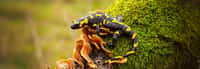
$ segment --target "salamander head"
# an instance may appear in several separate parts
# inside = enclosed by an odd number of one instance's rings
[[[78,29],[82,28],[84,24],[82,23],[81,23],[84,19],[82,17],[81,19],[72,21],[71,29]]]
[[[85,15],[85,17],[83,17],[80,19],[76,21],[71,22],[74,24],[71,25],[71,29],[79,29],[84,27],[88,25],[88,19]]]

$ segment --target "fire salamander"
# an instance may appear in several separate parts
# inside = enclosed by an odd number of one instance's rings
[[[120,35],[125,35],[129,37],[132,41],[133,46],[132,46],[131,50],[128,51],[125,55],[119,56],[114,57],[114,58],[107,61],[105,62],[108,63],[123,63],[127,62],[127,58],[125,58],[131,55],[133,55],[137,52],[135,52],[137,47],[138,47],[138,38],[136,32],[133,31],[129,26],[118,20],[112,16],[103,12],[98,12],[91,14],[87,16],[83,17],[80,19],[74,22],[71,26],[72,29],[77,29],[81,28],[85,26],[87,26],[91,27],[95,29],[97,34],[100,35],[104,35],[99,33],[101,33],[100,28],[106,28],[113,32],[112,35],[112,41],[107,44],[112,45],[114,45],[117,39]],[[103,34],[106,35],[108,34]]]

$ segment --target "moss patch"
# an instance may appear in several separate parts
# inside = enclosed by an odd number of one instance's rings
[[[124,17],[125,21],[124,23],[125,23],[131,27],[132,29],[138,33],[139,41],[139,46],[140,46],[137,50],[137,55],[128,57],[128,63],[114,66],[114,69],[178,69],[197,69],[198,67],[198,62],[200,57],[199,53],[200,47],[200,29],[199,31],[200,25],[200,6],[194,5],[191,4],[193,3],[189,1],[169,0],[116,0],[106,11],[114,16],[118,16],[116,15],[120,14]],[[123,37],[118,39],[117,47],[113,49],[114,54],[117,55],[121,55],[125,53],[131,46],[130,42],[125,37],[124,39]]]

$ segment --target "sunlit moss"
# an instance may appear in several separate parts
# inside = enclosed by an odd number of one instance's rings
[[[174,68],[183,69],[188,69],[192,68],[194,69],[198,67],[197,62],[199,59],[200,55],[198,54],[200,47],[199,48],[200,43],[198,42],[200,37],[200,30],[198,29],[200,26],[200,19],[199,21],[200,15],[200,7],[198,6],[194,6],[190,1],[170,0],[116,0],[106,11],[114,16],[120,15],[119,14],[123,16],[125,21],[124,23],[128,24],[132,29],[138,33],[139,41],[139,46],[140,46],[137,50],[137,55],[129,57],[128,63],[120,65],[115,66],[114,69],[176,69]],[[121,55],[125,53],[131,46],[130,41],[129,43],[126,39],[128,38],[120,38],[118,41],[117,46],[113,51],[115,55],[121,54],[119,55]]]

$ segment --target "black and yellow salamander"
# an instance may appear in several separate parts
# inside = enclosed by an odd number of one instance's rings
[[[109,29],[109,31],[113,32],[112,35],[112,41],[108,43],[109,45],[114,46],[116,45],[114,45],[117,39],[120,35],[124,35],[131,39],[132,41],[133,46],[132,47],[129,51],[127,51],[125,55],[117,56],[112,59],[111,59],[105,62],[108,63],[123,63],[127,62],[127,58],[125,58],[131,55],[134,55],[136,53],[136,49],[138,46],[138,38],[136,32],[133,31],[129,26],[125,24],[121,21],[117,20],[117,18],[115,18],[112,16],[106,13],[102,12],[98,12],[91,14],[87,16],[83,17],[80,19],[76,21],[75,20],[71,26],[71,29],[79,29],[85,27],[90,27],[96,30],[96,34],[101,35],[108,35],[106,34],[99,34],[101,33],[101,29],[103,28],[105,29]]]

